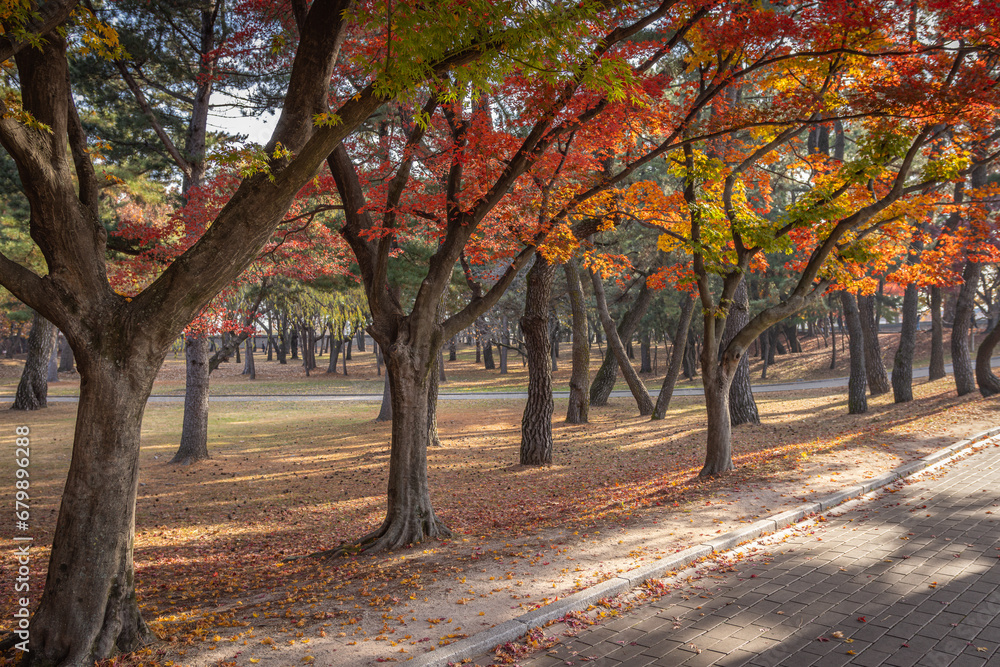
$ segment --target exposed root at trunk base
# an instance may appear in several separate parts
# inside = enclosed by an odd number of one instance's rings
[[[735,470],[735,466],[730,463],[729,466],[722,469],[714,469],[706,465],[698,474],[698,478],[702,480],[712,479],[730,473]]]
[[[187,466],[205,460],[210,460],[211,457],[207,455],[198,455],[190,454],[182,456],[179,452],[168,463],[170,464]]]
[[[380,528],[354,542],[332,549],[320,551],[302,556],[286,558],[283,562],[312,558],[327,560],[343,556],[352,556],[372,554],[410,546],[434,538],[448,538],[452,536],[450,529],[435,518],[428,519],[413,518],[400,518],[393,521],[386,520]]]

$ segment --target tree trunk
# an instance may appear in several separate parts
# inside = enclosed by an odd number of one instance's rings
[[[592,282],[597,303],[597,309],[600,316],[607,340],[609,349],[613,350],[631,392],[636,401],[641,416],[652,414],[654,405],[649,394],[628,358],[626,351],[617,331],[613,320],[610,315],[604,293],[603,284],[599,274],[591,273]]]
[[[590,388],[590,405],[595,406],[605,406],[617,380],[618,363],[614,353],[609,346],[606,351],[603,363],[596,374]],[[618,335],[620,340],[629,340],[633,334],[639,322],[644,315],[652,299],[652,292],[643,284],[633,306],[623,317],[617,328]],[[600,331],[604,326],[595,328],[599,346],[601,341]]]
[[[64,336],[60,338],[60,362],[58,368],[58,372],[75,372],[75,363],[72,348]]]
[[[493,353],[492,339],[488,336],[485,336],[482,341],[483,347],[483,356],[484,368],[487,370],[492,370],[496,369],[496,365]]]
[[[912,366],[915,349],[918,314],[918,288],[915,283],[911,283],[906,286],[903,300],[901,330],[899,345],[895,354],[891,381],[895,403],[909,402],[913,400],[912,385]]]
[[[379,413],[375,420],[377,422],[392,421],[393,414],[392,409],[392,404],[389,373],[385,373],[383,395]]]
[[[366,351],[365,346],[365,334],[363,326],[359,326],[356,336],[357,344],[357,350],[362,353]]]
[[[558,370],[558,326],[554,318],[550,313],[549,330],[549,346],[551,367],[549,372],[553,373]]]
[[[802,353],[802,347],[797,335],[798,333],[797,325],[793,323],[785,325],[782,327],[789,344],[790,350],[793,353]]]
[[[569,423],[587,423],[589,418],[589,397],[588,390],[589,384],[590,350],[587,319],[582,288],[576,261],[571,258],[564,267],[572,315],[572,371],[569,385],[570,391],[566,420]]]
[[[179,448],[170,463],[190,464],[208,458],[207,439],[209,403],[209,373],[208,340],[205,335],[190,335],[185,336],[186,366],[186,384],[182,433]]]
[[[987,334],[981,342],[977,351],[975,372],[981,394],[986,398],[1000,393],[1000,379],[992,372],[991,363],[993,352],[1000,340],[1000,324],[996,324]]]
[[[829,367],[831,370],[835,369],[837,361],[837,354],[836,331],[834,324],[834,320],[832,310],[829,314],[829,320],[831,344],[831,361]]]
[[[298,344],[299,344],[297,332],[293,329],[291,333],[290,348],[290,358],[294,360],[298,359]]]
[[[508,374],[508,358],[510,343],[510,338],[508,317],[505,313],[501,319],[501,341],[502,345],[498,345],[499,358],[500,364],[500,375]]]
[[[443,373],[443,350],[439,348],[434,366],[437,368],[432,368],[429,377],[428,406],[428,446],[439,447],[441,446],[436,416],[436,411],[438,400],[439,381],[444,380]]]
[[[28,353],[16,392],[12,410],[34,410],[47,407],[47,383],[49,356],[57,331],[54,325],[37,313],[33,317],[32,329],[28,337]]]
[[[731,381],[729,392],[729,406],[731,425],[735,426],[750,423],[760,424],[759,412],[752,393],[749,369],[749,351],[743,353]],[[749,322],[749,299],[746,281],[744,278],[737,287],[727,320],[720,348],[724,350],[729,343]],[[794,335],[790,340],[791,346],[799,345]]]
[[[449,347],[449,361],[457,361],[457,336],[453,336],[449,342],[448,349]]]
[[[699,474],[700,479],[725,473],[735,468],[732,462],[731,424],[729,405],[729,380],[726,376],[723,366],[715,356],[716,352],[706,345],[702,352],[702,369],[707,418],[707,438],[705,463]],[[706,320],[706,325],[712,324]]]
[[[860,322],[864,339],[865,365],[870,396],[877,396],[887,393],[891,388],[888,376],[883,361],[879,342],[875,306],[875,296],[858,295],[857,299]]]
[[[144,408],[163,357],[155,359],[124,353],[117,360],[103,359],[92,348],[76,356],[82,380],[73,452],[56,526],[43,595],[31,622],[30,661],[31,665],[91,665],[119,651],[129,652],[155,639],[140,615],[136,597],[132,555],[135,503],[138,486],[140,430]]]
[[[49,351],[47,369],[47,382],[50,383],[59,381],[58,372],[58,344],[59,334],[57,329],[56,332],[56,336],[53,337],[51,349]]]
[[[328,363],[327,374],[337,374],[337,363],[341,349],[343,345],[343,339],[338,339],[335,343],[331,341],[329,362]]]
[[[645,331],[641,334],[640,341],[640,373],[653,373],[652,360],[650,348],[652,344],[650,340],[651,336],[649,331]]]
[[[429,412],[432,384],[434,380],[437,350],[427,342],[412,346],[405,341],[409,332],[404,330],[390,346],[383,348],[392,405],[392,432],[390,450],[386,516],[380,527],[354,544],[319,555],[376,552],[421,542],[429,538],[451,536],[449,529],[437,519],[431,502],[427,476],[427,450],[430,427]]]
[[[520,465],[545,465],[552,463],[552,442],[551,425],[554,408],[552,387],[549,327],[549,304],[555,272],[555,266],[547,262],[540,254],[536,254],[535,260],[528,274],[524,313],[520,320],[528,363],[528,397],[522,417],[520,455]]]
[[[668,368],[651,417],[653,419],[663,419],[671,401],[673,392],[680,369],[686,354],[688,335],[695,303],[695,298],[689,295],[682,304],[678,326],[674,339],[674,344]]]
[[[951,349],[953,370],[957,392],[959,396],[973,392],[976,388],[975,375],[972,363],[969,346],[969,337],[974,309],[974,300],[982,265],[975,262],[967,261],[963,273],[963,282],[956,300],[954,321],[952,326]]]
[[[941,287],[933,285],[930,289],[931,333],[931,351],[929,373],[929,382],[940,379],[946,376],[944,357],[943,342],[942,299]]]
[[[689,327],[688,334],[688,338],[686,346],[685,353],[682,365],[682,370],[686,379],[693,380],[696,376],[696,371],[697,355],[695,347],[696,343],[694,332]]]
[[[242,375],[248,375],[250,380],[255,380],[256,378],[254,354],[254,348],[255,346],[251,336],[245,342],[245,363]]]
[[[863,338],[859,312],[854,295],[846,291],[841,291],[840,296],[842,304],[843,315],[847,325],[849,343],[850,365],[848,404],[849,414],[859,414],[866,413],[868,409],[865,390],[867,382],[866,363]]]
[[[351,360],[352,360],[353,337],[349,337],[345,341],[346,345],[343,358],[345,362]],[[347,374],[345,364],[345,370],[344,374]]]

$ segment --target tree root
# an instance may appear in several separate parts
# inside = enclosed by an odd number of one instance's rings
[[[300,556],[285,558],[283,562],[307,559],[329,560],[333,558],[374,554],[416,544],[432,538],[447,538],[452,536],[450,529],[435,518],[429,520],[417,521],[398,519],[391,522],[387,519],[378,529],[364,536],[358,540],[332,549],[324,550]]]

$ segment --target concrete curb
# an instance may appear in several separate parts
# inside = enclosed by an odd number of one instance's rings
[[[585,610],[602,599],[612,597],[639,586],[648,580],[660,578],[670,572],[685,569],[698,560],[717,552],[722,552],[759,537],[786,529],[810,515],[825,511],[842,504],[849,506],[862,501],[864,496],[904,478],[942,466],[971,446],[987,439],[1000,435],[1000,427],[994,427],[857,485],[841,490],[821,499],[739,528],[726,534],[622,574],[464,639],[415,657],[406,663],[418,667],[442,667],[486,652],[498,645],[520,638],[529,630],[565,616],[568,612]]]

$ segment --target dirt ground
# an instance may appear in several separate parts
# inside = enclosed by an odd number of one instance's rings
[[[135,555],[140,604],[145,618],[163,642],[113,664],[190,666],[303,664],[357,666],[407,659],[669,553],[892,468],[997,423],[1000,402],[975,396],[956,397],[950,379],[915,385],[916,402],[897,407],[887,395],[873,399],[868,415],[847,416],[845,396],[837,391],[758,395],[763,424],[738,428],[734,434],[735,472],[716,480],[698,481],[704,442],[703,404],[696,398],[676,399],[666,421],[654,422],[635,416],[634,404],[622,398],[593,411],[590,425],[568,425],[557,421],[566,402],[556,402],[554,465],[532,469],[517,464],[521,400],[442,402],[439,415],[443,446],[429,453],[429,477],[436,511],[454,536],[390,554],[321,560],[299,557],[355,539],[377,525],[383,516],[389,425],[372,423],[378,404],[283,404],[259,402],[213,404],[210,428],[212,460],[183,469],[166,464],[179,436],[180,406],[151,403],[144,423]],[[56,404],[33,414],[0,413],[0,433],[27,422],[33,431],[32,513],[36,544],[49,544],[69,457],[74,405]],[[41,587],[47,551],[38,547],[32,587]],[[0,626],[9,623],[12,602],[0,597]],[[10,460],[0,461],[0,479],[13,479]],[[0,538],[9,539],[11,528],[2,526]]]

